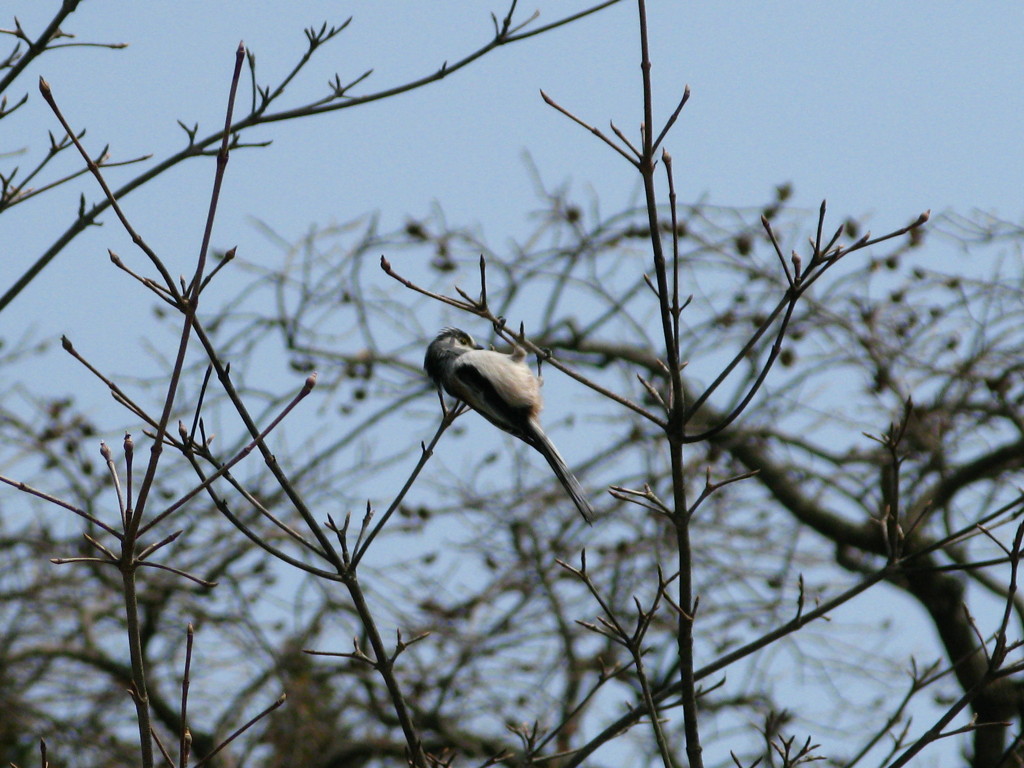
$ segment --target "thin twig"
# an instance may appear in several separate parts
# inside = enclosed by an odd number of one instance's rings
[[[355,570],[375,538],[398,508],[433,454],[434,449],[441,437],[457,416],[461,415],[463,411],[457,410],[449,410],[443,417],[430,443],[422,446],[419,460],[406,480],[404,484],[387,509],[360,547],[357,541],[357,546],[349,566],[349,570]]]
[[[243,725],[237,729],[207,755],[195,763],[194,768],[199,768],[206,763],[239,736],[262,719],[278,708],[283,705],[287,697],[283,692],[277,700]]]

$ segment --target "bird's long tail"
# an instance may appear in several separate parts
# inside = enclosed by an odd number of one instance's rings
[[[542,430],[537,424],[530,424],[533,428],[527,442],[543,455],[558,479],[569,495],[582,516],[587,523],[591,525],[594,514],[594,510],[587,498],[584,490],[578,481],[569,469],[561,455]]]

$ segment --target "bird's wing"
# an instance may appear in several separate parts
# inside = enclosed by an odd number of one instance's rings
[[[514,407],[531,407],[539,411],[541,400],[539,379],[535,377],[527,364],[520,359],[492,350],[472,350],[462,355],[455,361],[456,374],[460,376],[463,370],[472,370],[490,382],[494,391],[504,402]]]
[[[524,440],[529,431],[529,421],[539,408],[539,385],[527,366],[518,364],[500,353],[484,350],[478,350],[462,354],[455,362],[452,369],[451,394],[465,402],[498,427]]]

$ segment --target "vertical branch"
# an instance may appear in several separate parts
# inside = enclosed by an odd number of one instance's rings
[[[360,619],[374,653],[374,665],[384,681],[409,750],[409,763],[416,768],[427,768],[427,761],[417,729],[412,720],[410,709],[397,679],[394,674],[394,664],[398,651],[393,655],[389,654],[375,622],[356,574],[353,570],[349,570],[342,577],[352,599],[354,607]]]
[[[154,481],[179,382],[184,365],[184,360],[198,306],[199,292],[209,239],[212,228],[223,177],[227,163],[230,134],[225,130],[219,152],[210,208],[204,232],[204,239],[191,289],[182,296],[181,308],[184,318],[177,356],[171,374],[163,409],[154,438],[149,465],[139,490],[135,523],[127,534],[129,538],[134,539],[148,495]],[[230,90],[225,125],[231,126],[232,112],[245,54],[244,45],[240,44],[236,52],[236,60]]]
[[[240,43],[236,51],[236,60],[225,117],[223,137],[217,156],[216,171],[200,253],[188,297],[193,309],[198,302],[214,222],[222,184],[229,158],[229,142],[234,106],[241,69],[246,53],[244,43]]]
[[[677,199],[672,170],[672,160],[671,155],[663,149],[662,157],[666,172],[666,177],[669,193],[669,204],[671,231],[672,255],[672,295],[671,299],[672,317],[672,330],[675,352],[677,359],[679,354],[679,320],[682,309],[680,304],[679,295],[679,244],[677,210]]]
[[[179,768],[187,768],[191,746],[191,735],[188,726],[188,699],[190,684],[190,676],[192,653],[194,638],[194,627],[190,621],[187,628],[185,660],[181,690],[179,749]]]
[[[671,303],[663,244],[660,235],[654,174],[655,170],[654,146],[652,137],[653,101],[650,73],[651,67],[647,31],[645,0],[638,0],[639,5],[643,84],[644,122],[641,127],[642,137],[642,147],[639,168],[643,182],[647,215],[653,253],[653,262],[660,305],[662,325],[672,389],[671,411],[674,401],[681,400],[682,388],[678,368],[678,358],[677,345],[673,337]]]
[[[691,768],[702,768],[702,749],[700,742],[697,715],[693,652],[693,626],[695,607],[692,582],[692,561],[685,484],[683,448],[685,407],[679,357],[677,289],[670,289],[663,243],[660,234],[655,178],[655,151],[651,68],[645,0],[638,0],[641,52],[644,123],[642,127],[642,147],[639,168],[643,182],[666,355],[671,388],[666,433],[669,445],[673,494],[673,512],[671,518],[675,530],[678,561],[678,604],[682,609],[678,613],[677,643],[687,756]]]
[[[123,530],[120,553],[116,560],[121,575],[131,673],[130,693],[136,708],[140,740],[140,755],[142,768],[152,768],[154,761],[152,726],[144,657],[136,578],[136,572],[139,566],[138,535],[148,494],[153,484],[184,363],[185,355],[195,317],[204,265],[228,152],[228,135],[225,131],[219,156],[211,204],[205,231],[203,244],[191,290],[175,298],[184,318],[177,356],[171,374],[146,473],[133,506],[131,485],[133,446],[130,436],[125,438],[127,493],[122,512]],[[105,181],[97,163],[93,161],[79,141],[58,107],[48,83],[40,78],[40,91],[84,159],[102,189],[109,203],[117,212],[122,224],[133,240],[166,276],[166,271],[154,252],[134,229],[118,205],[116,198]],[[226,125],[230,125],[233,105],[245,49],[239,46],[231,85]],[[73,9],[75,2],[69,2],[64,5]],[[168,284],[173,296],[173,283]]]
[[[122,577],[122,585],[126,618],[126,629],[128,637],[132,679],[130,691],[135,706],[140,738],[141,764],[143,768],[153,768],[153,740],[151,734],[152,725],[151,720],[144,657],[141,639],[141,629],[138,612],[138,603],[135,576],[137,568],[134,559],[134,540],[129,551],[122,548],[122,557],[119,566]]]

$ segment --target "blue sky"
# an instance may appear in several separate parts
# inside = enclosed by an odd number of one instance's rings
[[[825,197],[835,215],[871,213],[878,227],[902,223],[923,209],[991,210],[1015,220],[1023,207],[1024,149],[1019,127],[1024,108],[1024,52],[1018,42],[1024,14],[1020,4],[860,3],[652,3],[650,10],[656,98],[664,116],[687,83],[694,94],[667,146],[675,158],[681,199],[705,196],[724,204],[758,204],[778,182],[793,181],[797,204],[814,207]],[[541,88],[574,112],[602,127],[611,119],[634,136],[639,122],[638,59],[634,3],[622,3],[576,25],[499,51],[449,79],[387,102],[260,130],[251,136],[275,140],[271,148],[238,153],[232,158],[218,231],[220,246],[254,238],[249,216],[261,218],[285,234],[379,210],[386,222],[398,222],[438,201],[455,221],[477,222],[495,243],[524,228],[535,199],[522,157],[529,152],[550,184],[571,180],[575,190],[593,189],[607,212],[635,195],[636,184],[626,163],[541,102]],[[467,12],[465,3],[296,2],[238,14],[229,4],[85,2],[65,27],[83,40],[131,42],[126,50],[70,49],[51,54],[31,69],[47,77],[72,124],[88,127],[92,148],[110,142],[115,158],[172,151],[183,140],[176,118],[209,131],[220,118],[234,47],[241,38],[256,53],[261,81],[274,83],[303,50],[302,26],[354,16],[351,27],[321,51],[285,97],[289,106],[318,95],[335,71],[347,80],[373,67],[366,90],[387,87],[454,61],[489,38],[488,5]],[[166,248],[195,250],[211,168],[194,162],[125,204],[142,229]],[[41,145],[38,131],[56,124],[35,92],[21,114],[3,122],[3,148]],[[10,215],[0,231],[8,245],[3,274],[25,263],[53,228],[32,228]],[[112,226],[99,238],[73,248],[64,266],[110,244]],[[539,6],[542,24],[581,3],[548,3]],[[28,30],[41,23],[41,2],[19,17]],[[39,221],[53,221],[53,203],[33,205]]]
[[[657,115],[666,116],[687,83],[693,96],[666,145],[674,156],[679,198],[742,206],[764,203],[778,183],[793,182],[794,204],[813,209],[826,197],[833,220],[866,213],[875,232],[902,225],[924,210],[985,210],[1018,221],[1024,208],[1024,142],[1020,138],[1020,116],[1024,114],[1024,48],[1018,43],[1024,12],[1020,4],[846,3],[651,3],[649,8]],[[637,197],[633,170],[601,143],[542,103],[541,88],[580,117],[605,128],[610,120],[635,137],[640,120],[639,61],[635,3],[623,2],[572,26],[498,50],[446,80],[387,101],[252,131],[249,140],[274,140],[271,147],[233,153],[213,240],[215,247],[237,246],[252,261],[275,252],[252,222],[257,218],[291,241],[310,229],[376,211],[386,229],[440,205],[451,223],[474,224],[496,248],[527,232],[538,203],[524,157],[528,153],[550,187],[566,183],[584,200],[597,199],[606,215]],[[35,77],[45,75],[72,125],[88,127],[87,145],[94,153],[109,142],[113,157],[166,156],[184,144],[178,118],[208,134],[220,121],[235,47],[242,39],[257,56],[259,82],[276,84],[306,48],[301,27],[353,18],[350,28],[320,50],[280,103],[287,108],[321,96],[334,72],[347,81],[372,68],[360,92],[383,89],[426,74],[486,43],[492,33],[488,10],[503,14],[503,7],[449,2],[294,2],[238,12],[236,6],[188,0],[174,3],[84,3],[64,27],[82,41],[131,43],[124,51],[73,47],[46,55],[22,78],[30,103],[0,125],[0,151],[28,150],[17,162],[28,168],[57,123],[35,89]],[[50,340],[67,331],[117,333],[124,318],[140,319],[148,306],[139,292],[125,296],[125,278],[106,264],[106,248],[137,260],[132,244],[108,215],[106,225],[82,236],[53,263],[2,320],[3,333]],[[122,202],[136,226],[177,272],[187,270],[198,249],[212,175],[212,160],[187,162]],[[63,229],[83,192],[92,201],[99,195],[93,181],[83,178],[55,193],[32,200],[0,219],[1,278],[11,283]],[[519,19],[538,7],[543,24],[584,5],[552,2],[519,7]],[[955,270],[984,270],[937,244],[927,258]],[[39,30],[52,4],[34,2],[18,13],[24,29]],[[108,172],[114,185],[135,175],[136,166]],[[78,167],[68,152],[56,168]],[[110,350],[111,366],[126,351]]]

